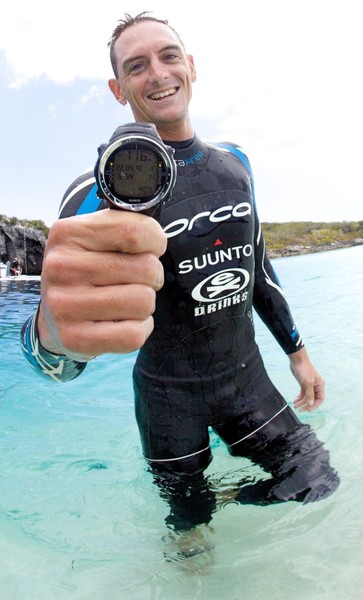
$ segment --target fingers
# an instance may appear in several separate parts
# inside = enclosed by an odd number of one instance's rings
[[[70,294],[69,288],[60,287],[48,293],[47,302],[52,312],[52,316],[59,324],[59,329],[61,332],[65,322],[74,323],[85,321],[86,322],[93,322],[118,321],[126,319],[143,321],[155,311],[155,291],[149,286],[137,284],[128,284],[120,286],[89,286],[85,287],[79,286],[76,293]]]
[[[108,286],[139,283],[151,287],[156,291],[160,289],[164,282],[164,273],[162,265],[157,257],[149,252],[134,254],[129,254],[118,252],[93,252],[69,248],[61,248],[56,247],[47,251],[43,265],[42,278],[42,283],[57,285],[77,285],[83,281],[90,286]]]
[[[110,251],[130,253],[138,253],[149,252],[159,257],[166,251],[166,237],[157,221],[143,214],[107,209],[98,212],[59,220],[53,225],[49,233],[48,244],[54,246],[67,244],[71,248],[78,248],[95,252],[105,252]]]
[[[152,331],[156,292],[162,287],[164,280],[163,268],[159,258],[166,250],[166,237],[159,224],[150,217],[125,211],[105,210],[93,214],[73,217],[56,222],[51,229],[43,262],[41,290],[41,302],[38,323],[40,340],[43,346],[52,352],[85,359],[107,352],[121,353],[133,351],[142,346]]]
[[[142,347],[153,330],[154,324],[152,316],[144,320],[134,320],[91,322],[79,321],[81,322],[75,322],[58,332],[62,344],[66,351],[66,355],[75,360],[86,361],[96,356],[107,353],[123,354],[135,351]]]
[[[294,407],[302,412],[311,412],[317,409],[323,402],[325,397],[324,388],[324,382],[322,381],[315,385],[310,385],[305,388],[302,388],[299,395],[297,397],[294,402]]]
[[[300,392],[294,402],[294,407],[302,411],[311,412],[321,405],[325,398],[325,383],[321,376],[312,364],[309,358],[305,346],[295,353],[289,355],[290,361],[290,368],[292,373],[300,385]]]

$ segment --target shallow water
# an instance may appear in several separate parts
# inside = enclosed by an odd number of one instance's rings
[[[343,480],[337,492],[325,501],[305,506],[294,503],[264,507],[221,505],[211,524],[200,532],[214,549],[197,557],[182,561],[165,559],[174,553],[164,522],[168,512],[144,466],[133,411],[131,372],[135,356],[101,357],[90,364],[83,376],[69,384],[59,385],[43,381],[26,365],[19,348],[19,327],[37,304],[39,289],[38,281],[0,281],[1,378],[0,383],[0,446],[2,462],[0,477],[0,591],[3,600],[162,600],[240,598],[247,600],[354,599],[362,598],[363,520],[361,508],[363,440],[362,367],[363,331],[362,320],[363,276],[363,246],[354,248],[273,261],[311,356],[327,382],[327,400],[317,412],[300,417],[310,423],[330,451],[332,462]],[[269,373],[290,403],[297,394],[296,384],[289,372],[287,360],[267,330],[256,321],[257,336]],[[220,488],[226,490],[243,476],[256,476],[256,469],[244,460],[230,457],[222,443],[212,434],[214,460],[208,469],[209,478],[220,480]]]

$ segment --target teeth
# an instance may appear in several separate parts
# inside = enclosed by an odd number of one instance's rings
[[[177,88],[173,88],[162,92],[158,92],[154,94],[150,95],[151,99],[156,100],[175,94],[177,90],[175,89]]]

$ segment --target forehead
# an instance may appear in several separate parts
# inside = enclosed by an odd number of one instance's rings
[[[128,27],[120,36],[117,40],[114,46],[114,50],[117,61],[122,63],[136,56],[142,56],[147,53],[155,51],[157,52],[163,48],[169,46],[178,46],[183,50],[181,42],[176,33],[165,24],[151,21],[146,21]]]

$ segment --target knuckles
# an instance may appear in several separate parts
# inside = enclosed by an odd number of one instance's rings
[[[145,245],[146,243],[155,255],[160,256],[165,253],[167,245],[167,239],[165,234],[160,225],[156,220],[141,214],[127,214],[126,218],[123,219],[120,224],[122,227],[122,241],[124,249],[133,253],[141,253],[146,250]],[[153,241],[146,242],[148,239]]]
[[[133,352],[142,347],[148,338],[153,327],[153,322],[152,317],[148,317],[152,324],[151,328],[146,329],[145,321],[141,321],[127,320],[110,324],[112,328],[103,326],[99,327],[95,323],[93,327],[85,327],[84,323],[75,324],[71,327],[64,325],[60,326],[59,331],[59,339],[66,354],[71,355],[95,356],[107,353],[114,353],[121,354]]]
[[[87,215],[76,216],[58,220],[52,226],[49,232],[45,257],[54,253],[59,254],[59,260],[66,260],[71,258],[72,254],[82,251],[87,252],[116,252],[134,255],[154,255],[156,259],[165,253],[167,245],[167,238],[159,223],[155,220],[142,214],[130,214],[126,211],[104,210]]]
[[[78,219],[75,217],[70,217],[68,218],[60,219],[54,222],[48,233],[47,248],[59,245],[63,245],[65,242],[65,240],[68,240],[75,235],[79,226],[77,223]]]

